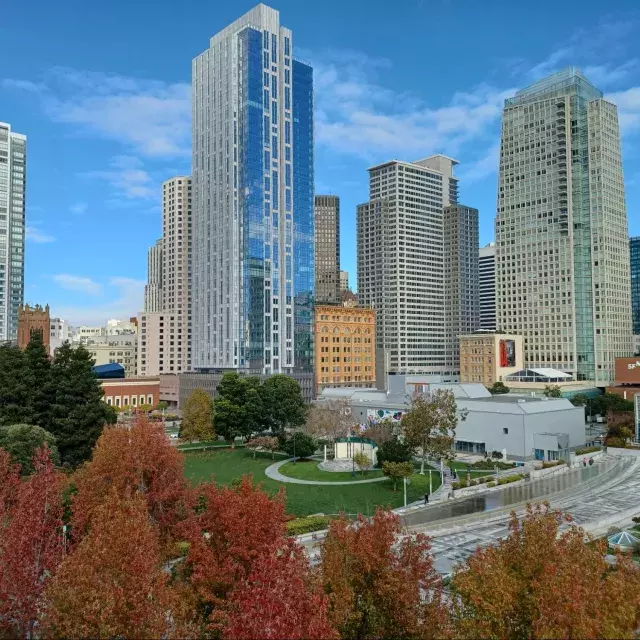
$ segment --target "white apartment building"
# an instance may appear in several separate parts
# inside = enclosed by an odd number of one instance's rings
[[[145,286],[144,299],[144,312],[157,312],[162,310],[163,298],[162,288],[163,278],[163,239],[161,238],[148,250],[148,278]]]
[[[479,249],[479,298],[480,318],[479,329],[494,332],[496,329],[496,290],[495,257],[496,251],[494,241]]]
[[[457,161],[445,156],[437,155],[415,162],[392,161],[370,168],[370,201],[357,207],[358,298],[361,304],[375,308],[376,314],[377,362],[384,362],[388,372],[407,374],[432,374],[448,381],[456,379],[458,364],[453,366],[445,351],[444,207],[458,203],[458,179],[452,174]]]
[[[105,328],[107,336],[111,336],[131,334],[137,332],[137,323],[132,321],[134,319],[125,320],[112,319],[108,320]]]
[[[632,340],[630,299],[629,244],[617,108],[575,68],[568,68],[517,92],[513,98],[507,99],[503,110],[496,239],[497,330],[524,335],[525,367],[558,369],[574,376],[574,380],[590,380],[603,387],[615,380],[614,357],[628,355]]]
[[[76,327],[72,327],[70,331],[72,338],[71,337],[73,343],[81,343],[85,344],[92,341],[99,341],[105,338],[107,334],[107,330],[105,326],[89,326],[83,325]]]
[[[89,342],[85,346],[94,360],[94,365],[101,365],[113,363],[121,364],[124,368],[126,378],[137,377],[137,336],[133,333],[104,336],[100,338],[101,342],[93,341]]]
[[[50,354],[53,355],[55,350],[71,339],[70,327],[68,321],[57,318],[52,318],[50,321]]]
[[[11,126],[0,121],[0,341],[13,340],[17,339],[18,319],[18,309],[24,300],[24,259],[25,225],[26,163],[26,136],[11,131]]]

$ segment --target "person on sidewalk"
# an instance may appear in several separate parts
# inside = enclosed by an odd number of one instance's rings
[[[424,495],[424,506],[426,506],[428,504],[429,500],[429,495],[430,494],[426,493]]]

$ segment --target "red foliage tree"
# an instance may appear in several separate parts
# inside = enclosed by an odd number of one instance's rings
[[[441,582],[433,567],[428,537],[421,535],[399,539],[401,528],[399,518],[389,511],[378,510],[373,518],[368,520],[361,516],[354,525],[343,519],[332,521],[321,551],[320,577],[330,601],[329,618],[339,631],[342,638],[404,637],[419,638],[441,638],[450,634],[447,610],[443,603]]]
[[[284,544],[286,537],[284,495],[283,491],[273,498],[258,487],[253,487],[250,476],[245,476],[237,487],[219,487],[212,483],[203,484],[197,489],[196,504],[192,517],[182,525],[183,539],[189,542],[190,546],[182,571],[182,576],[185,580],[185,592],[190,594],[193,609],[200,612],[199,624],[208,631],[218,631],[224,626],[230,593],[249,576],[257,560],[272,553],[273,549]]]
[[[123,499],[115,488],[93,512],[91,529],[61,565],[47,590],[48,613],[43,625],[46,635],[58,637],[169,637],[174,633],[168,613],[175,604],[166,583],[168,575],[161,568],[160,545],[156,527],[150,524],[145,499],[139,494]]]
[[[81,467],[73,477],[77,491],[73,498],[72,533],[76,542],[85,534],[95,511],[105,500],[113,489],[123,498],[132,492],[139,493],[146,501],[152,523],[158,525],[162,542],[172,539],[174,526],[186,516],[187,485],[183,473],[184,455],[171,445],[161,425],[153,424],[145,416],[139,416],[133,422],[130,428],[117,426],[105,429],[96,444],[92,460]]]
[[[62,524],[64,475],[54,469],[48,448],[38,449],[34,457],[34,473],[16,486],[15,471],[6,472],[7,464],[5,457],[1,456],[3,472],[15,489],[15,499],[4,514],[4,522],[0,523],[0,631],[5,635],[28,637],[33,635],[43,610],[43,592],[49,581],[63,557],[64,549]]]
[[[20,483],[19,473],[20,471],[20,465],[14,464],[10,454],[4,450],[0,448],[0,527],[4,519],[5,515],[15,502],[18,487]]]
[[[290,539],[283,546],[259,557],[255,562],[247,580],[232,593],[229,602],[229,616],[223,632],[223,638],[243,639],[250,640],[254,638],[277,639],[324,639],[339,638],[337,632],[328,621],[327,614],[328,603],[318,584],[311,582],[309,564],[305,552]]]
[[[456,597],[456,635],[460,637],[541,638],[634,638],[640,621],[640,572],[623,557],[614,569],[603,561],[607,546],[601,541],[586,545],[584,532],[579,527],[571,527],[558,535],[563,518],[560,513],[549,510],[548,505],[527,506],[525,518],[520,522],[513,514],[510,526],[510,535],[496,545],[478,549],[455,574],[452,583]]]

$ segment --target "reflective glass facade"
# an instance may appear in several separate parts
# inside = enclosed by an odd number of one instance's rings
[[[264,373],[313,372],[314,221],[313,216],[313,76],[311,67],[293,59],[292,31],[279,26],[279,12],[260,4],[211,39],[210,48],[193,61],[193,366],[200,370],[231,368]]]
[[[633,333],[640,336],[640,236],[630,239],[630,263],[631,285],[632,314],[633,316]]]

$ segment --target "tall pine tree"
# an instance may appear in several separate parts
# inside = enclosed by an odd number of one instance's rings
[[[51,362],[40,331],[34,331],[27,346],[24,351],[25,365],[26,369],[25,374],[30,393],[31,423],[48,431],[50,417],[50,407],[52,400]]]
[[[27,378],[27,371],[25,354],[16,346],[5,343],[0,346],[0,425],[7,425],[21,423],[32,423],[31,406],[31,391]]]
[[[50,408],[51,416],[48,430],[55,436],[62,463],[75,467],[91,457],[92,449],[100,435],[105,424],[116,422],[115,411],[102,401],[103,391],[99,382],[92,370],[93,361],[90,354],[83,346],[72,347],[66,342],[56,352],[54,361],[51,367],[51,374],[54,390],[53,402]]]

